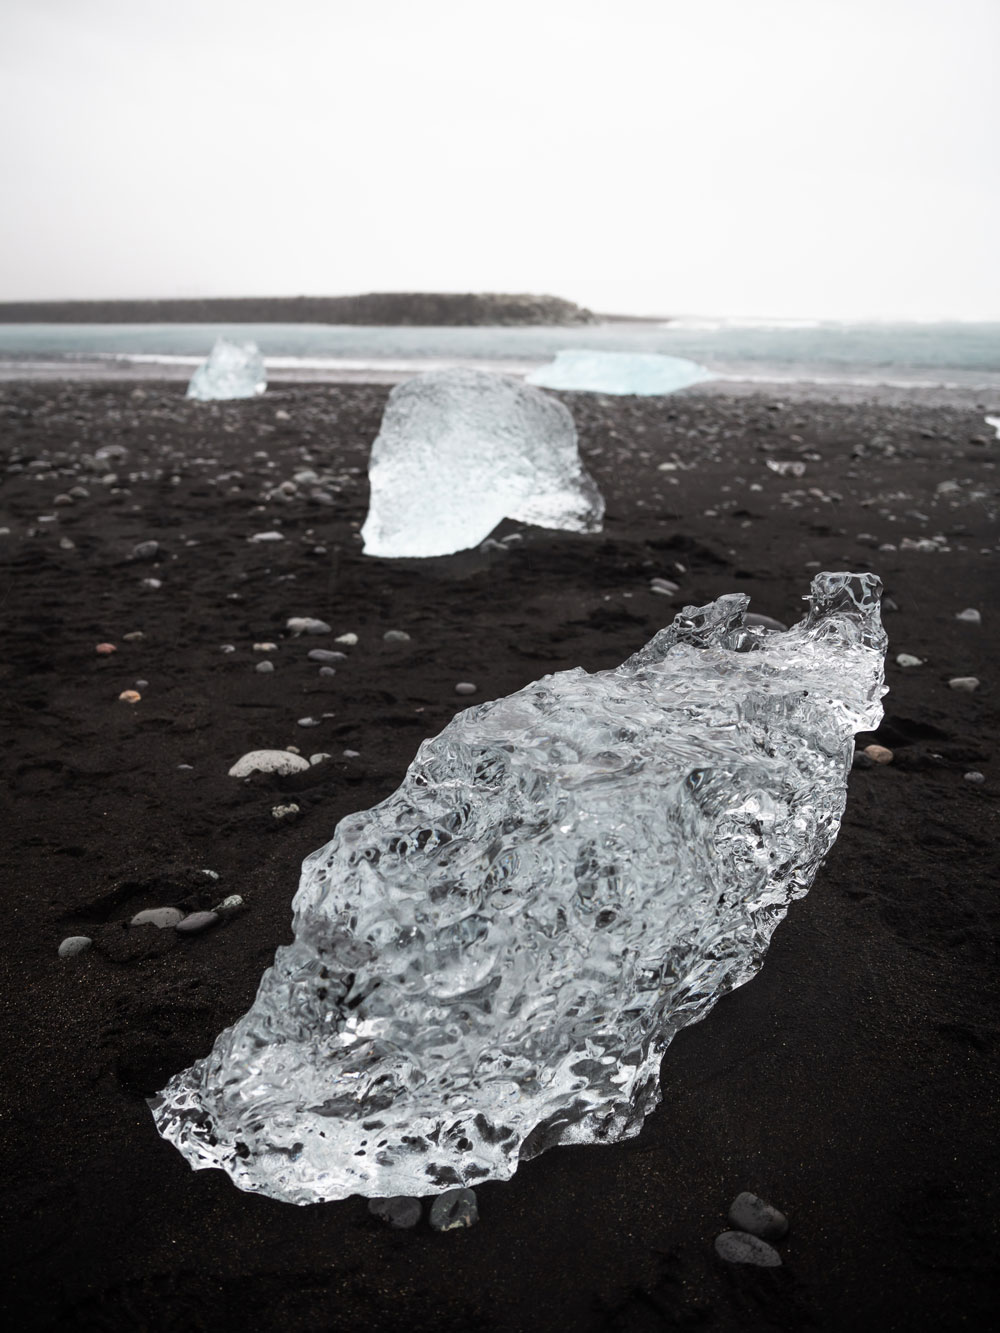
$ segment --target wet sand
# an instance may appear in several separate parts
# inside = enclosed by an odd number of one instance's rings
[[[976,402],[840,401],[702,390],[659,400],[560,394],[576,416],[584,458],[609,502],[605,532],[590,538],[525,529],[511,547],[418,564],[364,558],[357,533],[367,506],[366,460],[388,389],[373,385],[276,385],[258,402],[187,404],[181,384],[45,383],[0,385],[4,481],[0,505],[7,814],[3,855],[6,1164],[3,1195],[11,1325],[17,1329],[536,1330],[979,1328],[997,1296],[997,825],[998,446]],[[454,683],[476,681],[479,700],[505,694],[554,669],[615,666],[685,605],[743,590],[757,611],[794,621],[815,568],[877,571],[892,602],[886,721],[874,737],[896,753],[892,765],[853,770],[842,834],[808,896],[790,908],[759,975],[676,1039],[662,1063],[663,1102],[634,1141],[611,1148],[557,1148],[478,1192],[482,1220],[472,1230],[394,1232],[370,1216],[362,1199],[301,1209],[239,1192],[220,1171],[195,1172],[156,1134],[144,1098],[209,1048],[218,1031],[243,1013],[288,926],[300,861],[347,815],[394,791],[417,746],[465,704]],[[733,1196],[749,1188],[790,1215],[780,1270],[726,1266],[712,1251]],[[228,924],[196,938],[124,925],[141,907],[206,907],[235,892],[248,907]],[[291,745],[333,756],[301,776],[236,782],[226,770],[246,750]],[[317,616],[360,639],[334,677],[320,677],[305,642],[284,633],[291,615]],[[60,960],[58,942],[73,933],[93,937],[89,953]],[[254,642],[278,642],[273,674],[257,674]],[[949,689],[948,679],[973,674],[983,683],[972,695]],[[649,591],[655,575],[681,585],[672,600]],[[767,460],[805,463],[800,479],[768,469]],[[155,559],[132,559],[134,545],[159,541]],[[259,545],[246,538],[276,528],[285,540]],[[65,506],[53,501],[80,484],[90,493]],[[954,619],[967,606],[982,612],[979,627]],[[273,806],[299,804],[294,820],[274,819]],[[896,666],[899,651],[926,659],[920,668]],[[279,487],[307,467],[320,481]],[[409,643],[383,642],[390,628],[407,630]],[[297,718],[329,714],[307,731]]]

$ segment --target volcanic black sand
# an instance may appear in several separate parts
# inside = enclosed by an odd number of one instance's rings
[[[12,384],[0,388],[4,450],[2,652],[9,801],[2,855],[6,1162],[2,1179],[12,1329],[345,1331],[980,1328],[997,1291],[995,926],[998,918],[997,449],[979,406],[839,404],[698,393],[645,401],[569,394],[585,459],[609,502],[605,532],[593,538],[525,529],[507,548],[420,564],[364,558],[357,532],[367,509],[366,457],[388,390],[372,386],[278,388],[257,401],[220,406],[185,403],[181,385]],[[887,719],[875,738],[895,751],[892,765],[854,769],[842,834],[808,896],[790,908],[759,975],[678,1037],[663,1060],[663,1102],[637,1139],[616,1147],[555,1149],[478,1192],[482,1220],[469,1231],[391,1231],[359,1200],[301,1208],[240,1192],[221,1171],[196,1172],[156,1133],[145,1099],[243,1013],[288,926],[300,863],[347,813],[372,806],[396,788],[418,744],[466,704],[454,684],[475,681],[479,700],[505,694],[554,669],[618,665],[684,604],[747,591],[755,610],[794,621],[815,569],[876,570],[890,599]],[[790,1215],[780,1270],[726,1266],[713,1252],[731,1199],[749,1188]],[[236,892],[248,906],[228,924],[194,937],[124,924],[141,907],[204,908]],[[235,781],[226,770],[246,750],[290,746],[331,755],[303,776]],[[289,616],[317,616],[360,639],[333,676],[321,677],[306,652],[333,640],[289,636]],[[89,953],[61,960],[56,947],[74,933],[94,938]],[[260,641],[277,643],[272,675],[256,673]],[[768,469],[767,460],[805,462],[801,479]],[[649,591],[654,575],[681,585],[673,599]],[[974,694],[949,689],[950,677],[979,676]],[[158,541],[155,559],[131,558],[134,545]],[[252,534],[281,529],[284,541],[252,544]],[[981,626],[955,619],[968,606],[981,611]],[[409,643],[383,642],[386,629],[405,629]],[[934,552],[902,546],[940,536]],[[903,670],[899,651],[927,660]]]

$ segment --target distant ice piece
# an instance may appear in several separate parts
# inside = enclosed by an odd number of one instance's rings
[[[617,395],[664,395],[715,377],[706,367],[687,359],[658,354],[640,354],[579,350],[565,350],[557,353],[553,362],[530,373],[525,383],[553,389],[586,391]]]
[[[238,344],[220,338],[216,342],[207,360],[198,367],[189,383],[186,397],[204,401],[249,398],[263,394],[266,389],[266,370],[258,349],[254,343]]]
[[[856,730],[874,731],[882,715],[884,637],[875,575],[817,574],[807,617],[783,634],[745,626],[745,594],[686,609],[622,666],[591,675],[579,668],[546,677],[508,697],[473,706],[420,746],[399,790],[372,810],[342,819],[331,842],[306,859],[294,907],[294,942],[279,949],[248,1014],[219,1036],[210,1055],[178,1074],[152,1104],[156,1124],[196,1168],[222,1167],[240,1188],[302,1205],[349,1196],[422,1196],[511,1176],[520,1161],[560,1143],[608,1143],[635,1135],[659,1099],[659,1062],[674,1034],[755,973],[790,901],[805,894],[840,825]]]
[[[551,397],[510,378],[471,369],[451,369],[425,374],[398,385],[390,394],[369,462],[371,497],[368,515],[362,530],[365,554],[383,557],[427,557],[448,555],[480,544],[504,517],[544,527],[591,533],[600,530],[605,504],[595,483],[581,465],[573,419],[567,408]]]

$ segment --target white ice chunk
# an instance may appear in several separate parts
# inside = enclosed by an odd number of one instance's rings
[[[269,773],[288,774],[309,769],[309,763],[297,754],[284,750],[258,750],[243,755],[229,770],[229,776],[240,778],[248,777],[253,773]]]
[[[559,1143],[611,1142],[634,1135],[658,1101],[660,1059],[677,1030],[703,1017],[719,998],[754,975],[791,900],[804,895],[839,830],[856,730],[873,731],[880,721],[885,644],[874,574],[819,574],[806,618],[784,633],[745,627],[746,595],[727,595],[702,608],[688,607],[621,667],[592,674],[579,668],[550,675],[512,695],[459,712],[438,736],[423,742],[398,791],[370,811],[342,818],[331,841],[306,859],[294,904],[294,942],[279,949],[248,1014],[219,1036],[210,1055],[175,1077],[152,1105],[156,1124],[196,1168],[222,1167],[240,1188],[301,1204],[358,1195],[419,1196],[511,1176],[519,1162]]]
[[[664,395],[715,377],[706,367],[688,359],[658,354],[641,354],[580,350],[565,350],[557,353],[554,361],[530,373],[526,378],[526,383],[552,389],[585,391],[622,395]]]
[[[567,408],[552,397],[506,377],[470,369],[451,369],[424,374],[395,387],[389,397],[369,461],[370,507],[362,532],[365,554],[386,557],[425,557],[446,555],[479,545],[504,517],[545,527],[592,533],[600,530],[605,505],[594,481],[581,465],[574,422]]]
[[[238,344],[220,338],[216,342],[207,360],[197,368],[188,385],[186,397],[204,401],[249,398],[264,394],[266,387],[266,370],[258,349],[254,343]]]

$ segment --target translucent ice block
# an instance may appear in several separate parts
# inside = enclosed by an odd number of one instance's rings
[[[590,674],[580,668],[550,675],[510,696],[467,709],[421,746],[399,789],[374,809],[342,819],[331,841],[306,859],[294,907],[294,942],[279,949],[248,1014],[219,1036],[210,1055],[175,1077],[153,1104],[156,1124],[196,1168],[222,1167],[240,1188],[301,1204],[349,1196],[414,1196],[511,1176],[520,1161],[559,1143],[608,1143],[634,1135],[659,1100],[659,1063],[673,1035],[754,974],[790,901],[806,892],[840,825],[855,731],[875,729],[882,714],[884,639],[879,617],[880,582],[871,574],[819,574],[806,618],[784,633],[744,625],[747,596],[729,594],[702,608],[688,607],[620,668]]]
[[[658,354],[640,354],[577,350],[565,350],[557,353],[554,361],[530,373],[526,378],[526,383],[552,389],[586,391],[618,395],[664,395],[715,377],[708,369],[698,363],[682,358]]]
[[[266,389],[266,373],[263,361],[255,343],[237,344],[220,338],[216,342],[207,360],[197,368],[188,385],[186,397],[205,401],[248,398],[262,395]]]
[[[362,532],[366,554],[387,557],[423,557],[447,555],[479,544],[504,517],[544,527],[586,532],[600,531],[605,504],[593,480],[581,466],[574,423],[568,409],[552,397],[506,377],[470,369],[451,369],[424,374],[397,386],[390,395],[370,459],[371,504]]]

